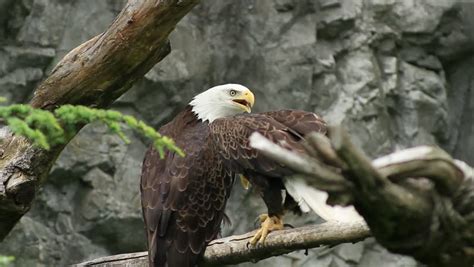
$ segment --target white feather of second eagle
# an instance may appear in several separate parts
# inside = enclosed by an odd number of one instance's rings
[[[352,222],[364,219],[357,213],[357,212],[353,206],[341,207],[343,206],[331,206],[326,203],[328,196],[326,192],[317,189],[308,185],[305,180],[296,176],[285,178],[284,184],[289,195],[291,195],[298,204],[303,213],[308,213],[311,209],[320,217],[327,221]]]

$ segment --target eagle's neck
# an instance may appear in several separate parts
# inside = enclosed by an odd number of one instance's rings
[[[222,101],[217,101],[212,97],[203,93],[196,96],[189,104],[193,113],[194,113],[196,117],[204,122],[212,123],[215,120],[220,118],[232,116],[237,114],[242,113],[242,110],[237,109],[226,104]]]

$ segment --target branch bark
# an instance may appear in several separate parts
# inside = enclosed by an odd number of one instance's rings
[[[212,241],[206,249],[203,261],[203,265],[208,266],[219,266],[231,264],[236,264],[244,262],[256,262],[263,259],[271,257],[286,254],[298,250],[313,248],[325,245],[331,246],[343,243],[357,242],[369,237],[370,233],[368,228],[363,222],[345,223],[328,222],[322,224],[297,228],[270,233],[268,236],[264,246],[260,246],[253,248],[248,248],[247,244],[253,236],[255,232],[232,236]],[[133,267],[140,266],[148,266],[147,252],[140,252],[138,253],[124,254],[105,257],[81,263],[73,266],[89,266],[104,267],[121,265],[125,265]]]
[[[107,107],[116,99],[129,89],[134,82],[139,79],[158,62],[162,60],[170,51],[168,36],[182,17],[190,11],[199,1],[195,0],[169,0],[165,1],[155,0],[130,0],[106,31],[79,46],[66,55],[57,65],[49,76],[38,87],[30,104],[34,107],[52,110],[63,104],[79,104],[94,107]],[[17,222],[29,209],[38,188],[45,179],[52,165],[65,145],[46,151],[37,149],[27,140],[21,137],[11,135],[4,127],[0,132],[0,241],[6,236]],[[77,131],[83,126],[78,124]]]
[[[251,137],[251,145],[268,157],[283,164],[299,173],[303,173],[307,183],[329,193],[328,204],[336,203],[345,205],[353,204],[359,213],[363,216],[375,238],[390,251],[410,255],[422,262],[434,266],[472,266],[474,262],[474,176],[474,170],[465,163],[454,160],[442,149],[431,147],[418,147],[394,153],[371,162],[363,152],[352,144],[346,132],[341,127],[329,127],[329,140],[324,136],[316,134],[308,138],[308,154],[314,157],[303,155],[285,150],[257,133]],[[330,185],[321,186],[320,181],[337,185],[341,184],[339,176],[343,176],[348,185],[343,191],[332,190]],[[339,175],[331,182],[320,174],[333,171],[332,176]],[[319,170],[315,172],[308,171],[315,166],[316,161]],[[320,161],[324,161],[327,165],[321,165]]]

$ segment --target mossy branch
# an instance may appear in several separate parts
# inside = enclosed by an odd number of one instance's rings
[[[4,119],[13,133],[26,137],[39,147],[48,150],[53,146],[64,143],[77,132],[78,125],[82,125],[94,122],[100,122],[106,125],[112,132],[116,134],[126,143],[130,143],[129,139],[123,131],[124,124],[152,141],[155,147],[163,158],[165,149],[175,152],[181,156],[184,156],[184,152],[176,146],[173,140],[158,133],[155,129],[143,122],[129,115],[125,115],[117,111],[92,108],[83,106],[65,105],[58,108],[53,112],[34,108],[28,105],[20,104],[9,105],[11,106],[0,107],[0,117]]]

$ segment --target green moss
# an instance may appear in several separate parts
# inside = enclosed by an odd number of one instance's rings
[[[142,121],[138,120],[132,116],[124,115],[117,111],[91,108],[83,106],[64,105],[52,112],[39,109],[35,109],[28,105],[18,104],[0,107],[0,117],[6,121],[13,133],[24,136],[29,139],[36,145],[44,149],[49,149],[53,146],[63,143],[76,133],[78,125],[95,122],[99,122],[107,125],[111,132],[115,133],[126,143],[130,143],[130,140],[123,131],[123,126],[127,127],[150,139],[163,158],[165,149],[175,152],[181,156],[184,156],[183,151],[176,146],[173,140],[160,134]]]
[[[13,256],[8,256],[0,255],[0,267],[5,267],[10,265],[15,259],[15,257]]]

